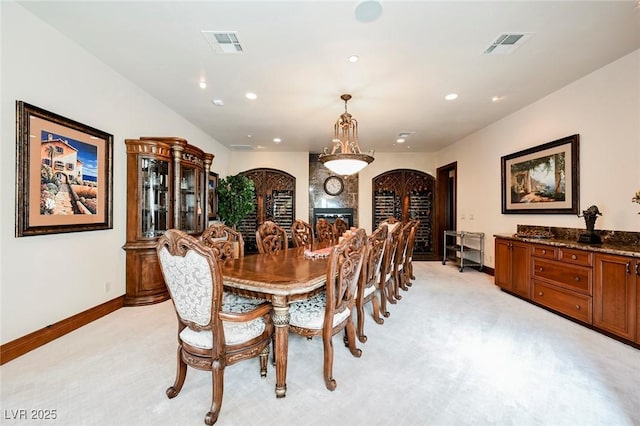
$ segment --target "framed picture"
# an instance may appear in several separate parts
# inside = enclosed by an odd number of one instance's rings
[[[18,100],[16,106],[17,123],[16,130],[17,147],[16,186],[16,237],[109,229],[113,228],[112,182],[113,176],[113,136],[107,133]]]
[[[218,185],[218,174],[213,172],[209,172],[208,183],[208,192],[207,196],[208,204],[207,208],[208,220],[216,220],[218,216],[217,199],[217,194],[216,190]]]
[[[575,134],[561,139],[501,157],[502,205],[502,214],[578,214],[579,204],[579,135]]]

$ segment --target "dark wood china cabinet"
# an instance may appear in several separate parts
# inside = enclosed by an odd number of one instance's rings
[[[195,235],[203,232],[207,223],[208,192],[207,187],[208,172],[214,156],[188,144],[185,139],[174,137],[142,137],[138,139],[125,139],[127,154],[127,240],[123,248],[126,252],[126,285],[125,306],[145,305],[160,302],[168,299],[169,295],[162,276],[155,249],[157,240],[167,229],[176,228]]]

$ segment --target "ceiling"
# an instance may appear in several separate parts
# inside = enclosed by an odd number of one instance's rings
[[[353,95],[347,109],[359,123],[362,150],[434,152],[508,115],[640,47],[640,8],[638,0],[620,1],[364,1],[191,1],[25,1],[18,3],[89,51],[96,57],[230,149],[320,152],[331,144],[334,122],[344,110],[343,92]],[[201,31],[235,31],[244,52],[240,54],[217,54]],[[483,53],[503,33],[527,34],[528,39],[509,54]],[[399,133],[411,132],[405,143],[395,143]],[[449,102],[443,98],[450,93],[458,93],[458,99]],[[258,94],[255,100],[245,98],[246,91]],[[358,55],[358,63],[348,62],[349,55]],[[222,99],[224,106],[213,105],[212,99]],[[207,83],[205,90],[199,87],[200,80]]]

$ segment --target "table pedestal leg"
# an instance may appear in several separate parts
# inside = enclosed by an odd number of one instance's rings
[[[286,300],[277,300],[280,298],[274,298],[273,302],[274,316],[273,318],[275,327],[275,350],[276,386],[276,398],[282,398],[286,396],[286,378],[287,368],[289,321],[290,320],[289,307]]]

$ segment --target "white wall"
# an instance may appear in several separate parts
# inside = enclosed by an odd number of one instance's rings
[[[579,170],[580,188],[580,212],[595,203],[604,215],[597,219],[596,229],[640,232],[639,206],[631,202],[631,198],[640,187],[640,49],[610,64],[468,137],[438,153],[438,167],[457,160],[458,169],[458,206],[457,230],[484,231],[487,237],[485,244],[487,265],[493,266],[493,235],[497,233],[515,233],[517,224],[539,225],[576,228],[584,228],[584,220],[573,215],[543,214],[501,214],[501,157],[528,148],[574,134],[580,134]]]
[[[213,170],[226,173],[228,150],[149,95],[13,2],[1,0],[1,126],[0,131],[4,154],[1,158],[0,182],[3,202],[0,208],[0,284],[1,340],[5,343],[119,296],[125,293],[125,253],[121,248],[126,238],[126,160],[124,139],[142,136],[179,136],[215,155]],[[112,134],[114,138],[114,165],[113,194],[114,228],[110,230],[14,238],[15,179],[15,100],[21,100]],[[105,283],[110,283],[111,291],[105,291]]]

